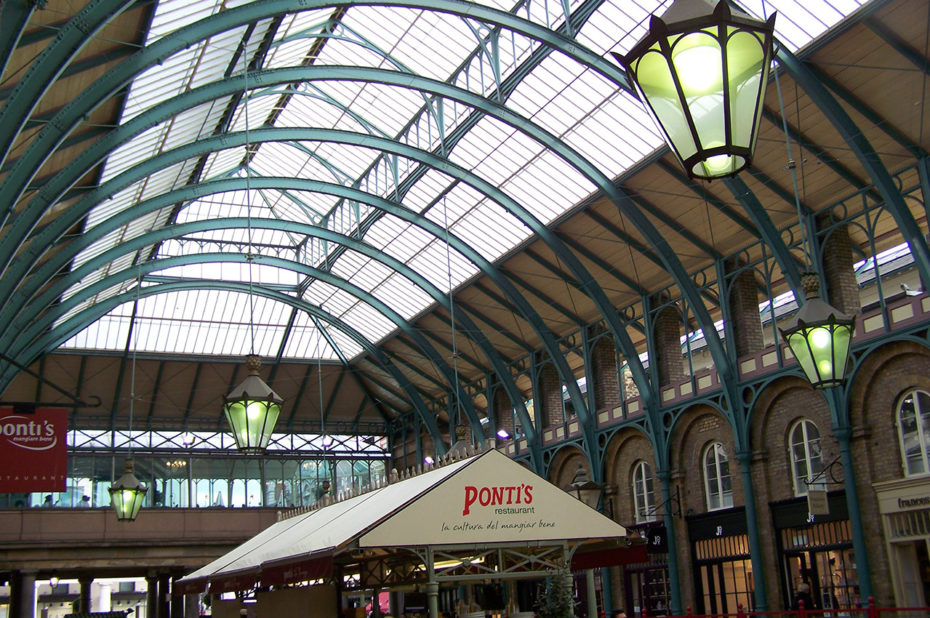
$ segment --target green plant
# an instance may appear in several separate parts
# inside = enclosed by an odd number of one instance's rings
[[[549,572],[545,587],[538,596],[536,602],[536,612],[540,618],[574,618],[575,601],[572,588],[572,576],[570,571],[564,564],[560,564]]]

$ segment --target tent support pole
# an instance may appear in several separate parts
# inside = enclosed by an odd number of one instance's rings
[[[438,601],[439,585],[436,579],[433,550],[432,546],[427,546],[427,571],[429,575],[429,580],[427,584],[427,603],[430,618],[439,618]]]

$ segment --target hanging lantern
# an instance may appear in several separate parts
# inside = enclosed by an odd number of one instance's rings
[[[614,53],[659,127],[671,149],[689,176],[709,179],[734,175],[750,164],[756,140],[772,54],[775,13],[766,21],[759,21],[729,6],[726,0],[720,0],[715,9],[708,0],[676,0],[661,18],[652,15],[648,34],[625,56]]]
[[[571,483],[563,489],[591,508],[597,509],[606,488],[605,484],[592,481],[589,477],[586,468],[580,463]]]
[[[807,298],[796,314],[788,328],[781,329],[781,334],[807,377],[815,388],[824,388],[844,384],[850,349],[854,331],[855,321],[853,317],[839,311],[820,298],[818,293],[819,281],[814,273],[804,273],[802,277],[802,284]]]
[[[124,465],[124,474],[110,486],[109,491],[111,498],[111,504],[115,510],[118,521],[134,521],[140,511],[147,489],[137,478],[133,472],[134,465],[132,458],[126,458]]]
[[[249,454],[260,454],[264,452],[268,444],[281,410],[283,399],[268,386],[259,376],[261,361],[257,355],[247,355],[246,364],[249,375],[226,396],[224,410],[239,451]]]

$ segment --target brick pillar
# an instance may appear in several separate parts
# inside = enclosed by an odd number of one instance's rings
[[[506,392],[503,388],[499,387],[494,391],[493,402],[493,411],[495,423],[497,430],[505,430],[512,438],[515,434],[514,419],[510,399]]]
[[[759,297],[755,277],[752,269],[745,269],[731,279],[728,300],[737,357],[750,356],[761,351],[764,347],[762,327],[759,306]],[[727,263],[727,271],[736,270],[740,264]]]
[[[656,350],[650,350],[650,358],[654,358],[658,372],[659,384],[665,386],[684,381],[685,377],[684,363],[681,351],[681,323],[679,311],[676,306],[668,306],[658,312],[655,317],[654,336]]]
[[[562,411],[562,385],[556,369],[550,362],[543,366],[539,374],[539,384],[538,391],[541,399],[536,407],[538,417],[536,422],[539,428],[546,428],[559,425],[563,422]]]
[[[858,313],[861,309],[859,297],[859,292],[854,267],[854,258],[847,226],[833,229],[823,245],[823,271],[824,279],[828,289],[828,302],[841,311],[850,315]]]
[[[620,387],[618,379],[617,364],[617,359],[613,343],[609,337],[601,337],[592,349],[591,360],[591,374],[588,378],[588,392],[593,395],[593,402],[592,409],[596,410],[611,409],[617,406],[621,403]]]

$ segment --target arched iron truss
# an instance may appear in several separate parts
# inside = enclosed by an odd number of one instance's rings
[[[413,225],[446,244],[499,290],[504,303],[532,332],[534,341],[554,365],[581,426],[580,443],[591,462],[604,459],[596,412],[575,381],[580,369],[568,363],[564,328],[555,325],[535,298],[543,295],[428,215],[408,208],[404,200],[420,178],[436,172],[493,202],[526,227],[559,264],[551,269],[589,302],[597,319],[578,319],[577,327],[602,321],[631,372],[646,415],[630,422],[645,430],[655,447],[660,471],[667,472],[669,430],[655,377],[639,357],[655,346],[651,312],[661,304],[650,297],[669,288],[676,292],[667,302],[678,303],[688,329],[701,331],[721,388],[711,401],[731,423],[739,451],[747,452],[750,437],[735,353],[717,333],[714,314],[728,316],[723,302],[694,280],[694,265],[669,240],[667,227],[688,224],[660,214],[653,204],[608,175],[596,162],[597,154],[585,152],[509,104],[509,96],[532,69],[553,54],[597,74],[622,92],[628,89],[621,69],[575,37],[604,1],[563,4],[563,21],[551,28],[519,15],[527,5],[510,12],[456,0],[366,0],[263,0],[216,13],[139,48],[46,117],[25,148],[16,147],[45,94],[95,33],[136,4],[127,0],[95,0],[69,19],[3,98],[0,113],[0,346],[21,363],[31,363],[128,299],[127,282],[173,264],[245,260],[244,253],[231,252],[184,258],[154,258],[154,247],[166,239],[245,225],[241,219],[175,224],[173,217],[159,229],[135,232],[122,245],[73,268],[72,261],[96,241],[152,213],[182,207],[204,196],[253,190],[313,192],[334,197],[339,205],[356,202],[371,209],[351,233],[336,232],[329,213],[309,212],[319,225],[260,219],[244,223],[331,242],[336,248],[321,263],[305,264],[261,255],[260,260],[300,274],[304,282],[323,281],[374,307],[425,355],[436,375],[427,387],[414,385],[381,348],[337,316],[278,290],[256,287],[256,293],[294,307],[348,335],[393,377],[436,443],[447,441],[429,405],[446,398],[464,411],[476,441],[483,441],[480,413],[469,394],[481,376],[462,377],[443,355],[445,344],[420,333],[415,321],[334,271],[331,264],[346,251],[362,253],[409,279],[452,317],[453,326],[482,353],[468,358],[485,375],[496,375],[521,422],[534,465],[540,466],[543,449],[539,428],[524,406],[529,390],[515,379],[514,359],[497,350],[487,334],[507,330],[465,302],[458,302],[407,264],[365,243],[365,234],[386,214]],[[491,74],[487,88],[418,75],[359,35],[360,46],[383,57],[394,69],[328,65],[262,69],[260,52],[250,48],[246,33],[237,54],[252,54],[249,71],[230,70],[224,79],[191,88],[106,131],[45,179],[36,175],[86,118],[142,74],[186,48],[227,32],[298,12],[320,9],[348,10],[356,6],[431,11],[462,18],[476,37],[471,59],[487,61]],[[621,244],[665,270],[666,282],[646,285],[620,267],[612,276],[637,293],[646,310],[641,322],[625,319],[598,272],[609,270],[611,262],[542,220],[501,187],[455,161],[455,149],[474,127],[488,118],[512,128],[567,164],[623,222]],[[305,142],[377,150],[376,160],[356,177],[342,173],[335,162],[318,159],[331,173],[333,182],[264,176],[248,171],[250,154],[226,179],[194,178],[191,183],[143,202],[86,229],[81,223],[92,209],[129,186],[175,164],[201,160],[217,152],[275,142],[303,149]],[[377,133],[375,124],[356,114],[360,132],[324,128],[262,126],[245,131],[231,131],[234,110],[245,98],[315,96],[353,116],[352,106],[297,87],[344,80],[418,92],[424,103],[397,137]],[[879,155],[814,72],[783,46],[777,52],[778,65],[828,118],[865,171],[913,251],[914,264],[925,280],[930,282],[930,252],[919,225]],[[201,104],[233,101],[224,131],[162,152],[89,189],[73,194],[76,185],[123,145]],[[789,288],[798,289],[799,260],[782,236],[786,223],[774,221],[756,186],[739,177],[721,183],[741,207]],[[35,8],[5,3],[0,10],[0,59],[15,49]],[[531,39],[539,45],[508,77],[501,74],[497,46],[504,31]],[[241,285],[205,280],[141,285],[143,296],[195,288],[243,292]],[[423,149],[400,138],[421,118],[441,135],[433,149]],[[128,256],[139,261],[65,297],[90,271]],[[449,132],[443,118],[452,102],[468,107],[469,115]],[[685,231],[693,246],[719,263],[722,253],[691,230]],[[381,195],[366,183],[380,172],[387,175],[394,188]],[[56,319],[99,293],[103,298],[58,325]],[[8,387],[19,372],[1,364],[0,387]],[[306,34],[308,41],[336,37],[330,30]],[[414,169],[402,175],[397,161],[413,161]],[[557,310],[571,319],[579,314],[566,304]],[[726,296],[725,277],[718,277],[718,296]],[[776,201],[794,197],[776,189]],[[593,466],[594,480],[601,480],[602,468]],[[630,337],[639,328],[645,342]]]

